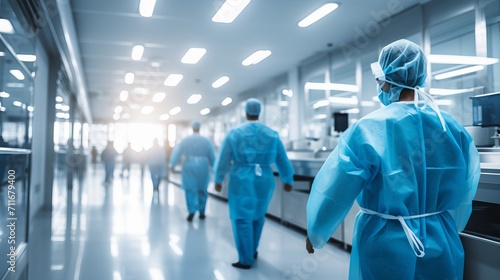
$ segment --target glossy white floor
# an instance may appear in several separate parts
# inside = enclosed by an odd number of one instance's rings
[[[273,220],[267,219],[259,248],[259,258],[251,270],[239,270],[230,265],[237,260],[226,202],[210,197],[207,206],[207,218],[202,221],[196,216],[192,224],[186,221],[187,213],[182,189],[165,181],[161,185],[159,193],[153,193],[147,171],[142,181],[138,170],[133,170],[129,179],[123,179],[116,175],[113,184],[103,185],[103,171],[89,171],[80,185],[76,184],[74,190],[68,193],[68,207],[60,207],[52,214],[43,215],[32,223],[29,253],[29,280],[121,280],[214,279],[218,280],[253,279],[347,279],[349,254],[331,244],[311,255],[306,253],[303,233],[287,227]]]

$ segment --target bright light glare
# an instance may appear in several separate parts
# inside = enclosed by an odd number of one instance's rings
[[[190,96],[187,101],[188,104],[195,104],[199,102],[202,98],[202,95],[200,94],[194,94]]]
[[[229,81],[229,77],[227,76],[223,76],[221,77],[214,82],[213,81],[212,87],[214,88],[218,88],[220,87]]]
[[[144,46],[140,45],[135,45],[132,50],[131,56],[133,60],[137,61],[141,60],[141,59],[143,55],[144,50]]]
[[[443,99],[439,99],[435,100],[435,103],[440,106],[448,106],[453,105],[453,100]]]
[[[13,105],[19,107],[20,107],[24,104],[22,102],[18,101],[13,101]]]
[[[200,113],[202,115],[206,115],[210,113],[210,109],[209,108],[205,108],[201,110]]]
[[[119,99],[124,102],[125,101],[127,100],[128,96],[128,91],[124,90],[123,89],[120,93]]]
[[[306,90],[330,90],[341,91],[354,92],[358,92],[359,90],[358,86],[349,84],[331,83],[322,83],[310,82],[306,82],[305,87]]]
[[[247,66],[253,65],[257,64],[272,54],[270,50],[258,50],[242,61],[242,65]]]
[[[1,92],[0,93],[0,97],[5,98],[7,98],[11,95],[8,93],[3,91]]]
[[[57,101],[55,102],[63,102],[63,98],[61,96],[57,96],[55,100]]]
[[[438,55],[432,54],[427,57],[429,62],[437,64],[455,64],[478,65],[489,65],[494,64],[499,62],[499,59],[495,58],[484,57],[472,56],[448,55]]]
[[[182,56],[181,62],[185,64],[194,64],[198,63],[201,58],[205,55],[206,51],[206,49],[202,48],[190,48],[183,57]]]
[[[232,98],[228,97],[224,99],[221,103],[223,106],[226,106],[232,103]]]
[[[27,62],[34,62],[36,61],[36,57],[35,55],[23,54],[18,54],[17,57],[20,61]]]
[[[172,116],[177,114],[181,112],[181,108],[180,107],[176,107],[172,109],[169,111],[169,114]]]
[[[14,34],[14,29],[11,23],[8,19],[0,19],[0,33],[13,34]]]
[[[160,271],[162,270],[150,268],[149,271],[150,279],[153,280],[165,280],[163,273]]]
[[[135,76],[134,73],[130,72],[129,72],[125,74],[125,83],[128,84],[132,84],[134,81]]]
[[[298,23],[299,28],[300,27],[305,27],[309,26],[325,16],[331,12],[338,8],[338,4],[334,3],[327,3],[313,12],[305,18]]]
[[[145,106],[141,109],[141,113],[144,114],[150,114],[154,111],[154,107],[152,106]]]
[[[477,66],[473,66],[464,68],[457,70],[452,71],[436,75],[433,77],[437,80],[441,80],[445,79],[459,76],[476,72],[480,71],[484,69],[484,66],[482,65],[475,65]]]
[[[115,107],[114,112],[118,114],[120,114],[122,112],[123,108],[123,107],[119,105]]]
[[[233,22],[236,18],[250,2],[252,0],[226,0],[220,8],[213,17],[212,20],[213,22],[224,23],[229,23]]]
[[[24,80],[25,78],[24,74],[19,70],[17,69],[13,69],[9,71],[16,79],[20,80]]]
[[[167,114],[163,114],[159,116],[159,119],[162,120],[167,120],[171,117]]]
[[[283,89],[282,92],[282,94],[288,97],[293,97],[293,91],[288,89]]]
[[[167,86],[177,86],[182,79],[183,79],[183,75],[181,74],[170,74],[166,79],[164,82],[164,85]]]
[[[152,98],[152,101],[156,103],[162,102],[166,96],[166,93],[164,92],[158,92],[154,94]]]
[[[139,6],[139,12],[141,16],[146,17],[151,17],[155,8],[156,0],[141,0]]]

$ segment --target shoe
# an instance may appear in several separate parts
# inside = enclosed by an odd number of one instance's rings
[[[206,218],[205,214],[201,214],[200,213],[199,218],[203,220],[204,219]]]
[[[187,221],[191,222],[193,220],[194,214],[189,214],[187,218]]]
[[[256,251],[253,256],[255,260],[256,259],[258,258],[258,252]]]
[[[250,269],[251,267],[251,265],[248,265],[242,264],[238,262],[234,263],[232,263],[232,266],[237,268],[244,269]]]

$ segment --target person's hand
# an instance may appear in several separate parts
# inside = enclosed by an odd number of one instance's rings
[[[216,183],[215,185],[215,189],[217,192],[221,192],[222,189],[222,185],[220,183]]]
[[[286,192],[290,192],[292,189],[292,185],[290,184],[285,183],[283,187]]]
[[[310,241],[309,237],[307,235],[306,240],[306,249],[310,255],[311,254],[314,253],[314,249],[313,246]]]

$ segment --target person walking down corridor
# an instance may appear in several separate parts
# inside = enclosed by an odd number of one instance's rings
[[[122,157],[122,166],[121,177],[130,177],[130,167],[134,157],[134,151],[131,147],[131,144],[129,143],[124,151],[123,150]]]
[[[114,172],[115,166],[115,160],[118,153],[115,149],[112,141],[109,141],[105,149],[102,151],[101,156],[101,161],[103,162],[105,170],[105,183],[110,183],[113,179]]]
[[[257,250],[265,220],[265,216],[274,191],[275,181],[271,164],[275,164],[281,180],[284,184],[284,191],[291,191],[293,182],[294,170],[288,158],[283,144],[277,132],[258,122],[261,106],[260,100],[252,98],[246,101],[245,107],[247,122],[230,130],[226,136],[221,147],[220,152],[215,164],[215,185],[216,191],[221,191],[224,179],[229,168],[228,196],[229,212],[232,223],[234,239],[239,257],[239,261],[231,265],[242,269],[250,269],[258,255]]]
[[[207,190],[210,179],[210,175],[215,159],[215,155],[213,146],[209,139],[204,137],[199,134],[201,124],[196,121],[192,123],[193,134],[183,139],[174,149],[170,161],[170,167],[174,168],[182,157],[184,158],[182,166],[182,187],[185,191],[186,202],[188,211],[187,221],[192,221],[196,211],[198,211],[200,220],[205,218],[205,210],[208,194]]]
[[[166,153],[164,148],[159,145],[159,140],[154,141],[153,145],[150,149],[146,151],[146,161],[148,165],[150,172],[153,188],[154,191],[158,191],[166,166]]]

